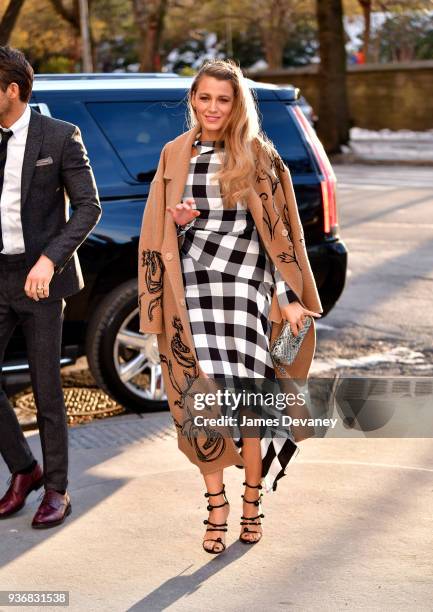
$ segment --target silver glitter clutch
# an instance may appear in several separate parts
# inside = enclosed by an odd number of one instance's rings
[[[286,321],[280,334],[271,345],[270,352],[272,359],[276,362],[286,365],[291,365],[293,362],[298,352],[302,342],[312,322],[312,316],[307,316],[303,328],[299,331],[297,336],[294,336],[289,323]],[[285,373],[284,369],[280,367],[280,372]]]

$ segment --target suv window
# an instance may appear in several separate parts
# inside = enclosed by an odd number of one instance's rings
[[[184,102],[93,102],[86,105],[89,111],[117,153],[132,178],[141,182],[150,182],[156,170],[162,148],[168,141],[172,140],[187,129],[185,120],[186,114],[186,107]]]
[[[187,129],[186,120],[186,107],[184,101],[172,102],[164,101],[152,102],[90,102],[85,105],[103,132],[125,167],[133,179],[142,182],[150,182],[156,170],[161,150],[166,142],[172,140]],[[280,101],[261,101],[259,105],[263,129],[275,145],[279,153],[293,175],[314,173],[315,169],[299,130],[295,124],[295,120],[288,107]]]
[[[308,150],[301,137],[300,132],[295,124],[295,120],[293,116],[290,112],[290,107],[281,102],[262,101],[260,104],[260,110],[263,130],[272,141],[283,160],[293,175],[304,174],[309,174],[315,172]]]

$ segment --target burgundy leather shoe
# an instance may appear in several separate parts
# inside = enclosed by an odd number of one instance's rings
[[[25,504],[26,499],[31,491],[39,489],[43,484],[43,471],[39,464],[37,464],[29,474],[13,474],[10,481],[10,485],[6,493],[0,500],[0,519],[6,518],[18,512]]]
[[[41,529],[53,527],[61,524],[71,512],[71,507],[70,498],[67,492],[64,494],[58,492],[52,489],[46,489],[43,499],[32,521],[32,527],[36,529]]]

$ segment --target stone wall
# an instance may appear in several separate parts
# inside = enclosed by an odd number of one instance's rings
[[[376,130],[386,128],[393,130],[406,129],[421,131],[433,128],[433,60],[408,63],[357,65],[349,66],[347,70],[348,92],[350,110],[351,124],[363,128]],[[316,111],[319,94],[317,74],[318,66],[313,65],[303,68],[284,69],[277,71],[268,71],[254,74],[245,72],[246,76],[258,81],[263,81],[278,84],[290,84],[300,88],[301,92]]]

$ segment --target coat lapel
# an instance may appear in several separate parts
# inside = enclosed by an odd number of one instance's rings
[[[24,207],[28,195],[31,182],[35,168],[35,165],[38,158],[43,139],[42,126],[42,122],[40,114],[32,109],[29,125],[23,161],[21,185],[21,206]]]
[[[250,212],[254,220],[257,229],[260,235],[263,229],[263,205],[261,199],[254,189],[251,188],[247,198],[247,205]]]
[[[163,175],[164,180],[169,181],[166,186],[167,188],[167,206],[172,206],[179,203],[183,194],[189,170],[192,146],[201,128],[198,124],[174,140],[169,152]]]

